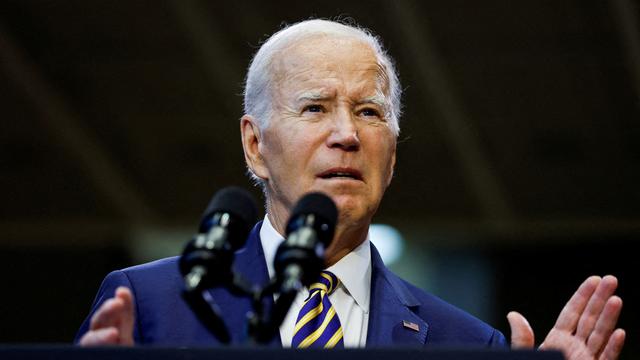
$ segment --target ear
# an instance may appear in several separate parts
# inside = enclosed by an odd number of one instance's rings
[[[260,130],[255,118],[250,115],[243,115],[240,123],[241,137],[244,153],[245,160],[248,168],[253,172],[253,174],[264,180],[268,179],[268,173],[261,152],[260,153],[261,137]]]

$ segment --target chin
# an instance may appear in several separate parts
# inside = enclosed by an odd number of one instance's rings
[[[333,199],[336,203],[339,213],[339,224],[349,227],[352,226],[362,226],[369,223],[373,214],[368,211],[366,206],[361,202],[351,198],[338,197],[338,199]]]

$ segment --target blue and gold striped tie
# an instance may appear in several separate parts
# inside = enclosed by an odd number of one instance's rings
[[[292,340],[292,347],[297,348],[323,348],[344,347],[343,338],[343,331],[339,320],[334,308],[329,301],[329,295],[339,286],[339,280],[334,274],[328,271],[323,271],[319,281],[311,285],[309,289],[309,296],[305,301],[298,315]]]

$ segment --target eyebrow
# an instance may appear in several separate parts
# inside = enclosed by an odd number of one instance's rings
[[[297,97],[296,102],[301,103],[301,102],[314,101],[326,100],[332,98],[329,95],[317,92],[306,92],[301,94],[301,95]]]
[[[297,97],[296,102],[301,103],[311,101],[322,101],[327,100],[332,98],[332,96],[318,92],[306,92]],[[387,104],[386,97],[379,95],[376,95],[364,98],[356,102],[357,105],[366,104],[373,104],[377,105],[382,108],[386,108]]]
[[[386,98],[384,96],[378,95],[373,95],[375,96],[368,97],[358,101],[357,104],[374,104],[379,106],[382,108],[386,108],[387,104]]]

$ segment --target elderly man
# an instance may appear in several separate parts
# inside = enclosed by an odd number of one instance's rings
[[[433,344],[487,346],[504,346],[506,342],[502,334],[479,320],[396,277],[384,265],[368,237],[369,225],[392,178],[395,163],[401,88],[392,62],[377,39],[362,29],[326,20],[311,20],[292,25],[273,35],[259,50],[252,61],[246,80],[245,113],[241,120],[242,142],[247,165],[252,177],[265,189],[267,217],[253,229],[245,249],[236,256],[234,267],[252,281],[265,283],[274,274],[272,263],[293,206],[306,192],[319,191],[328,194],[338,206],[339,219],[334,238],[326,253],[328,289],[301,291],[280,328],[275,345],[289,346],[354,347],[401,344],[426,345]],[[110,273],[103,283],[91,315],[78,335],[81,345],[152,343],[171,345],[215,345],[218,341],[205,330],[179,296],[182,282],[175,257]],[[616,359],[620,353],[625,337],[624,331],[615,327],[622,304],[621,299],[613,295],[617,282],[613,276],[595,277],[587,278],[567,304],[541,347],[562,349],[569,359]],[[210,294],[222,310],[234,342],[241,341],[245,313],[251,308],[249,302],[221,289],[211,289]],[[508,315],[514,347],[534,347],[533,332],[522,315],[513,312]],[[309,313],[310,304],[317,300],[319,304]]]

